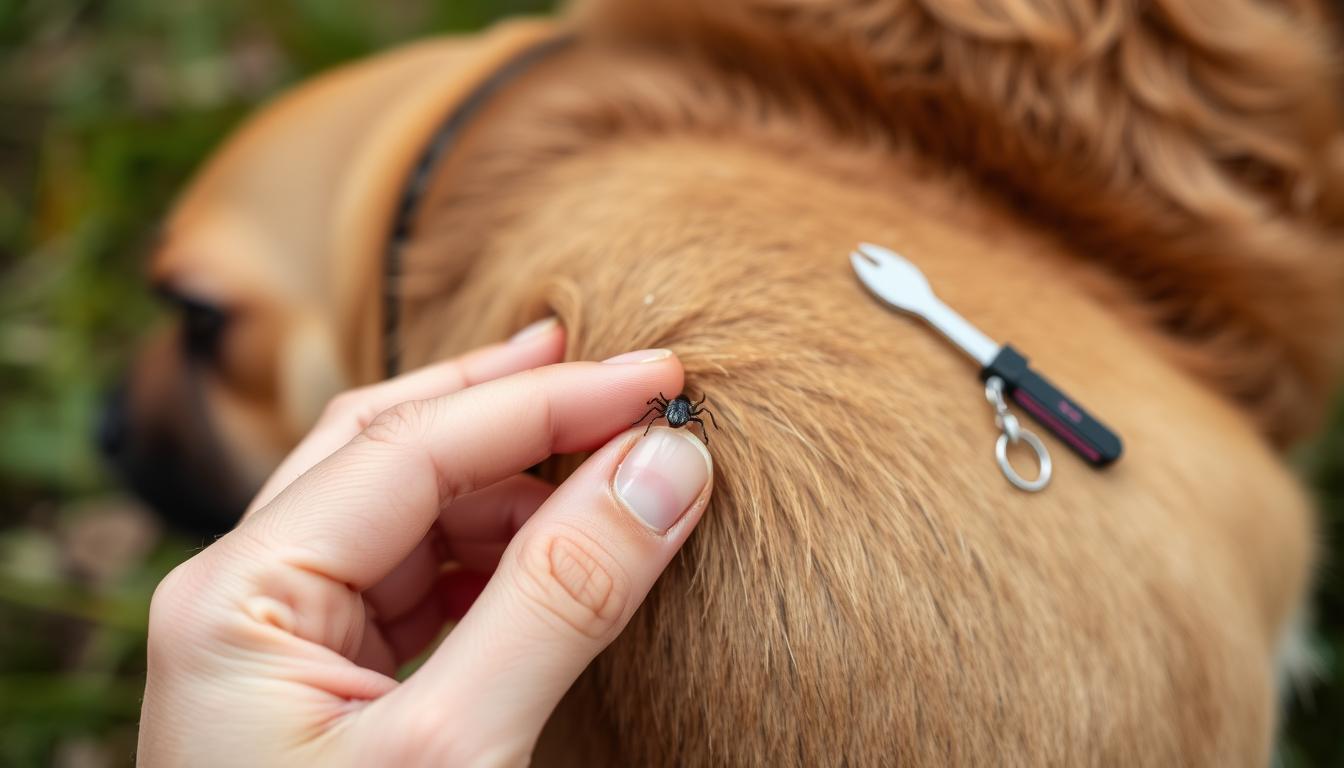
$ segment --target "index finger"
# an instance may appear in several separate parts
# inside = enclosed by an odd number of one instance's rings
[[[267,504],[294,480],[367,427],[378,414],[402,402],[438,397],[505,375],[563,360],[564,334],[556,318],[549,318],[526,328],[507,342],[487,346],[457,358],[439,362],[385,381],[341,394],[331,401],[313,429],[275,470],[244,513],[245,517]]]
[[[645,401],[655,392],[681,391],[683,367],[669,350],[644,350],[600,363],[582,362],[553,365],[498,379],[443,397],[399,405],[379,416],[358,436],[301,477],[239,527],[284,562],[361,590],[379,581],[413,549],[451,499],[518,473],[553,454],[595,449],[625,428],[648,407]]]

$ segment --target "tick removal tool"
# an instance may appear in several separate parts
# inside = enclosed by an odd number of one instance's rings
[[[1028,359],[1009,344],[999,345],[938,298],[922,272],[910,260],[883,246],[863,243],[849,256],[860,281],[877,297],[898,310],[921,317],[981,366],[980,377],[985,382],[985,395],[995,412],[995,423],[1001,431],[994,448],[998,465],[1009,482],[1023,491],[1035,492],[1044,489],[1051,480],[1052,464],[1047,447],[1033,432],[1022,427],[1007,405],[1009,398],[1093,467],[1102,468],[1120,457],[1123,445],[1117,435],[1028,365]],[[1040,470],[1034,480],[1026,480],[1011,466],[1006,455],[1009,445],[1024,442],[1035,452]]]

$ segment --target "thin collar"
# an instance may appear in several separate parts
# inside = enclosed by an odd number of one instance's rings
[[[401,352],[398,342],[401,319],[401,302],[398,288],[402,274],[404,249],[414,233],[415,219],[436,171],[472,121],[495,96],[542,61],[571,44],[573,34],[559,33],[523,47],[504,60],[453,106],[431,137],[406,180],[393,217],[383,257],[382,343],[384,376],[390,378],[400,372]]]

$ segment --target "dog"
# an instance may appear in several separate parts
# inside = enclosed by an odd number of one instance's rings
[[[339,390],[384,377],[388,358],[410,368],[496,340],[550,313],[567,327],[568,359],[597,359],[629,348],[670,347],[685,363],[689,390],[708,393],[726,429],[715,435],[716,496],[700,527],[618,641],[593,664],[562,703],[537,748],[538,764],[1265,765],[1276,730],[1276,657],[1306,592],[1317,553],[1311,508],[1281,451],[1316,426],[1341,364],[1344,127],[1325,11],[1308,2],[1021,0],[760,0],[612,2],[579,3],[558,22],[510,23],[477,36],[420,43],[325,75],[263,111],[230,140],[180,198],[150,271],[183,314],[140,355],[103,438],[132,475],[190,479],[157,494],[199,488],[220,525]],[[1051,440],[1056,478],[1043,494],[1013,490],[992,461],[997,430],[972,363],[926,328],[879,307],[855,280],[846,255],[860,239],[891,245],[920,265],[945,301],[995,338],[1010,340],[1125,438],[1125,458],[1097,472]],[[570,40],[493,90],[424,179],[392,273],[382,274],[408,180],[443,119],[522,52],[562,34]]]

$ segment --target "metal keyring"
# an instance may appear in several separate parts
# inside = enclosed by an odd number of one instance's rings
[[[1020,440],[1030,446],[1037,456],[1039,471],[1036,479],[1029,481],[1021,477],[1008,461],[1007,450],[1010,441],[1009,434],[1001,433],[996,442],[995,451],[998,464],[1005,477],[1016,487],[1027,492],[1036,492],[1045,488],[1051,479],[1052,463],[1048,450],[1037,436],[1029,430],[1019,428],[1018,433]]]

